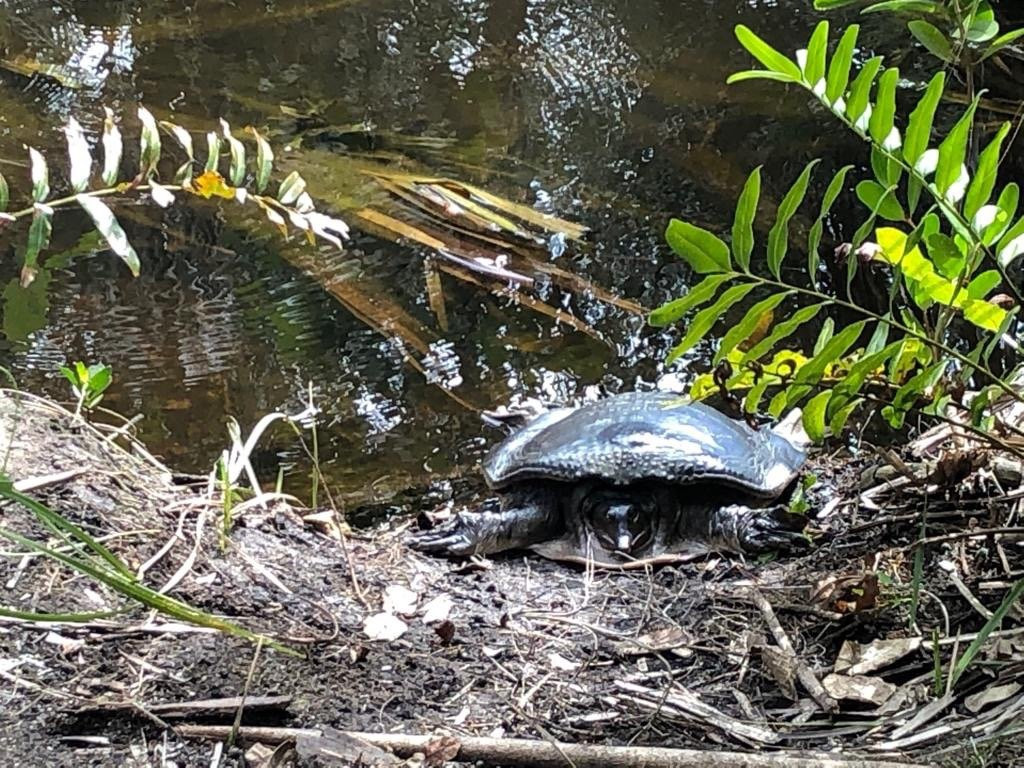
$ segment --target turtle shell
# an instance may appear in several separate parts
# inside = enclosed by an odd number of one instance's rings
[[[733,486],[760,497],[771,498],[782,493],[796,475],[806,458],[804,450],[767,427],[756,430],[703,404],[690,402],[677,394],[658,392],[620,394],[573,409],[559,409],[546,413],[493,449],[483,463],[486,482],[497,490],[531,479],[571,481],[595,477],[618,485],[653,480],[677,484],[712,482]]]

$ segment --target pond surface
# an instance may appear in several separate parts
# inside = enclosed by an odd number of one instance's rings
[[[23,158],[23,142],[60,151],[59,126],[73,113],[94,140],[105,104],[126,115],[141,101],[160,116],[214,129],[218,118],[282,130],[281,107],[316,116],[343,135],[443,137],[442,149],[409,154],[421,170],[467,179],[498,194],[587,225],[591,231],[579,246],[554,239],[545,259],[647,308],[683,292],[692,277],[662,242],[671,215],[726,232],[739,188],[750,168],[764,163],[767,195],[777,200],[811,155],[860,164],[865,153],[839,129],[808,108],[806,98],[770,84],[725,86],[726,75],[751,64],[731,34],[743,22],[786,51],[800,47],[818,18],[803,2],[716,0],[449,0],[326,0],[322,2],[0,2],[0,44],[7,58],[61,68],[65,81],[3,70],[0,157]],[[4,289],[0,356],[22,386],[66,399],[68,390],[56,367],[67,361],[107,362],[116,380],[104,404],[127,415],[142,414],[140,433],[154,453],[183,470],[206,472],[226,443],[225,416],[234,415],[247,430],[269,410],[300,411],[311,389],[321,414],[318,443],[324,470],[337,498],[357,504],[469,470],[495,437],[473,409],[498,406],[516,393],[564,400],[597,383],[610,391],[653,386],[666,372],[661,361],[678,333],[646,329],[642,317],[586,295],[539,287],[540,299],[571,312],[594,331],[585,334],[485,289],[443,276],[447,329],[430,310],[421,250],[355,231],[344,255],[322,256],[316,276],[296,267],[275,231],[247,225],[228,210],[185,202],[164,215],[133,203],[117,209],[144,263],[136,280],[110,252],[98,248],[74,213],[57,217],[51,259],[28,290],[16,284],[25,232],[0,238]],[[292,432],[282,427],[263,440],[258,467],[271,482],[283,466],[288,489],[308,493],[308,467]],[[407,319],[429,346],[420,370],[407,362],[408,346],[366,318],[366,301]],[[350,184],[334,166],[317,169],[306,173],[313,195]],[[683,383],[706,368],[707,349],[699,349],[670,372]],[[3,165],[5,175],[23,186],[24,167]],[[326,272],[340,280],[341,292],[324,290]]]

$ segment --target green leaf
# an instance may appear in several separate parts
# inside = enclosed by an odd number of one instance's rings
[[[104,107],[105,116],[102,143],[104,154],[103,168],[101,176],[103,183],[108,187],[116,185],[123,152],[123,143],[121,133],[114,120],[114,113],[109,108]]]
[[[59,370],[70,383],[74,387],[79,387],[80,381],[75,370],[66,366],[59,366]]]
[[[232,185],[236,187],[241,186],[244,180],[245,172],[246,155],[244,145],[232,135],[229,124],[222,118],[220,122],[224,139],[228,142],[230,153],[229,180]]]
[[[146,108],[139,106],[138,115],[142,125],[140,136],[140,175],[143,180],[148,180],[156,170],[161,154],[161,140],[158,128],[154,117]]]
[[[998,213],[989,225],[982,227],[980,234],[982,241],[986,246],[990,246],[1002,237],[1016,214],[1020,197],[1020,190],[1016,182],[1010,182],[1004,187],[995,204]],[[976,214],[975,220],[979,225],[983,223]]]
[[[795,375],[793,384],[787,389],[786,402],[786,408],[792,408],[819,382],[829,365],[834,363],[847,352],[860,336],[867,324],[865,319],[845,327],[835,334],[813,358],[802,366]]]
[[[963,312],[965,319],[980,328],[993,332],[999,332],[1008,314],[1006,310],[999,306],[984,300],[968,298],[963,303]]]
[[[890,134],[894,128],[895,108],[895,97],[896,87],[899,80],[899,72],[896,67],[886,69],[879,79],[874,108],[869,123],[869,134],[877,144],[888,149],[893,149],[890,140]]]
[[[105,365],[90,366],[90,372],[89,387],[91,391],[97,394],[104,392],[109,386],[112,380],[112,372],[110,367]]]
[[[869,210],[874,211],[883,218],[894,221],[906,221],[906,215],[899,202],[894,189],[885,189],[877,181],[865,180],[859,183],[856,188],[856,194],[861,201]]]
[[[902,426],[904,414],[922,397],[929,398],[931,393],[929,392],[941,378],[949,364],[949,359],[943,359],[927,367],[913,376],[902,386],[898,389],[891,402],[891,409],[889,419],[894,428],[898,428]],[[897,419],[890,418],[897,415]]]
[[[134,576],[126,566],[101,543],[92,537],[84,530],[39,502],[19,492],[9,485],[0,489],[0,497],[16,502],[32,512],[43,526],[50,530],[71,546],[76,553],[82,553],[81,545],[85,546],[113,568],[115,572],[125,577],[134,579]]]
[[[788,58],[764,41],[745,25],[740,24],[735,27],[735,35],[742,46],[756,59],[770,71],[790,76],[797,81],[802,81],[802,72],[796,63]]]
[[[829,23],[823,19],[817,25],[808,43],[804,76],[807,83],[813,88],[825,77],[827,49],[829,37]]]
[[[939,193],[944,196],[949,189],[959,178],[966,159],[966,153],[971,130],[973,126],[973,118],[978,102],[977,97],[971,104],[939,146],[939,156],[935,179],[935,185]]]
[[[846,28],[833,55],[828,71],[826,90],[826,97],[830,106],[834,106],[844,94],[849,81],[849,76],[860,26],[855,24]]]
[[[1024,28],[1020,28],[1006,33],[992,41],[981,57],[981,62],[996,54],[1012,43],[1024,36]]]
[[[795,78],[790,75],[781,73],[764,70],[745,70],[733,74],[728,77],[726,83],[730,85],[746,81],[755,80],[768,80],[786,83],[797,83],[802,82],[797,78]]]
[[[966,266],[966,254],[961,251],[954,240],[944,233],[938,232],[925,237],[925,241],[929,256],[940,274],[950,280],[957,280]]]
[[[973,278],[968,284],[966,289],[968,297],[972,299],[983,299],[1002,283],[1002,276],[999,271],[994,269],[982,272]]]
[[[812,349],[812,356],[820,353],[828,342],[833,337],[835,328],[835,320],[831,317],[827,317],[821,327]]]
[[[742,299],[756,286],[752,282],[731,286],[713,304],[703,309],[695,315],[683,340],[672,349],[665,363],[671,364],[702,340],[723,314],[734,304]]]
[[[257,151],[255,187],[257,193],[261,194],[266,188],[272,172],[273,167],[274,153],[268,141],[254,128],[250,127],[249,130],[255,138],[257,145]]]
[[[0,173],[0,213],[6,211],[10,201],[9,188],[8,183],[2,173]]]
[[[78,194],[75,199],[78,203],[91,217],[97,229],[107,242],[111,249],[116,254],[123,260],[130,270],[133,276],[138,277],[140,270],[140,264],[138,256],[128,239],[126,234],[110,209],[106,204],[97,198],[82,194]]]
[[[985,43],[994,39],[999,34],[999,26],[995,19],[995,14],[990,4],[986,0],[982,0],[978,4],[974,14],[969,23],[966,36],[968,41],[974,43]]]
[[[306,189],[306,182],[297,171],[293,171],[283,180],[279,188],[278,195],[278,201],[282,204],[287,206],[293,204]],[[728,258],[728,249],[724,243],[720,243],[726,252],[726,258]],[[675,249],[670,240],[669,245]],[[671,232],[672,226],[670,222],[669,229]]]
[[[837,396],[846,400],[859,394],[868,377],[876,375],[879,368],[883,368],[886,362],[901,350],[906,343],[905,339],[900,339],[872,351],[862,356],[850,365],[841,381],[837,382],[834,389]],[[887,324],[881,323],[878,325],[888,328]],[[876,339],[873,335],[872,342]],[[870,343],[867,348],[872,348]]]
[[[884,321],[879,321],[865,349],[866,354],[872,354],[880,350],[884,347],[889,335],[890,327],[889,323]],[[889,316],[887,313],[884,318],[888,320]]]
[[[837,171],[830,182],[823,196],[818,216],[813,224],[808,237],[808,273],[813,284],[815,284],[820,262],[818,251],[823,233],[824,227],[824,222],[836,200],[843,189],[847,175],[853,166],[847,165]]]
[[[194,146],[191,133],[181,126],[169,121],[159,121],[159,126],[163,128],[173,136],[186,153],[187,157],[190,161],[194,161]]]
[[[770,402],[768,408],[768,412],[773,418],[778,419],[786,408],[787,396],[787,389],[777,392]]]
[[[820,442],[824,439],[826,432],[825,418],[827,406],[832,394],[831,389],[816,394],[804,407],[802,415],[802,423],[805,430],[812,441],[816,443]]]
[[[866,62],[852,83],[846,106],[846,116],[855,125],[864,113],[868,105],[871,86],[883,61],[882,57],[876,56]]]
[[[750,257],[754,244],[753,226],[761,187],[761,167],[754,169],[748,177],[740,196],[736,207],[732,232],[732,250],[738,264],[744,272],[749,272]]]
[[[69,180],[72,190],[77,193],[83,191],[88,185],[91,173],[92,159],[81,125],[73,117],[69,117],[64,131],[68,147],[69,165]]]
[[[872,13],[886,11],[905,12],[935,13],[942,10],[941,6],[931,0],[885,0],[885,1],[872,4],[863,10],[862,13]]]
[[[221,146],[221,142],[220,137],[213,131],[207,133],[207,143],[208,151],[207,160],[204,169],[205,172],[216,172],[219,165]]]
[[[819,303],[802,307],[785,320],[775,325],[771,333],[755,345],[744,354],[739,365],[758,360],[773,348],[777,344],[791,335],[801,326],[816,316],[821,309],[823,305]]]
[[[832,434],[837,436],[841,434],[849,418],[859,405],[863,402],[863,398],[855,398],[835,411],[830,420],[829,427]]]
[[[830,10],[834,10],[856,4],[863,0],[814,0],[814,6],[815,10],[821,10],[825,11]]]
[[[769,269],[776,279],[780,279],[781,264],[788,250],[789,226],[790,221],[805,197],[811,174],[819,160],[815,159],[808,163],[801,174],[785,196],[779,206],[775,223],[769,233],[767,252],[767,260]]]
[[[763,375],[759,380],[752,385],[748,391],[744,399],[743,405],[745,413],[752,414],[757,413],[761,401],[768,387],[772,382],[772,378]]]
[[[900,163],[886,152],[876,145],[872,144],[870,153],[871,167],[877,181],[884,187],[897,187],[903,171]]]
[[[682,297],[666,303],[651,312],[648,318],[648,323],[655,327],[664,327],[675,322],[683,316],[691,309],[708,301],[713,297],[721,284],[732,278],[728,273],[717,273],[708,276],[690,290]]]
[[[729,249],[725,242],[709,231],[677,219],[672,219],[667,228],[665,237],[672,250],[686,261],[695,272],[702,274],[731,271],[732,267]],[[287,179],[282,185],[281,201],[284,202]]]
[[[958,660],[951,676],[951,687],[955,686],[958,681],[974,661],[984,646],[990,634],[999,627],[1024,594],[1024,579],[1021,579],[1007,592],[1003,600],[989,618]]]
[[[995,185],[998,171],[1002,145],[1011,127],[1010,122],[1004,122],[992,140],[980,154],[976,171],[968,189],[964,204],[963,213],[965,218],[970,221],[982,206],[988,203]]]
[[[779,303],[789,295],[791,291],[784,291],[772,295],[758,302],[751,307],[740,322],[730,328],[723,338],[713,359],[713,364],[716,365],[728,355],[735,347],[749,338],[767,313],[772,312]]]
[[[53,209],[43,203],[34,203],[33,216],[28,235],[24,260],[24,267],[22,281],[23,286],[32,280],[30,276],[34,274],[39,254],[49,245],[52,228]]]
[[[954,59],[951,43],[941,31],[929,22],[922,20],[913,20],[908,23],[908,28],[911,33],[930,53],[946,63],[952,63]]]
[[[33,202],[40,203],[46,199],[50,192],[49,181],[49,172],[47,164],[42,154],[32,147],[28,147],[28,151],[30,156],[30,172],[32,183],[32,196]]]
[[[945,78],[945,73],[940,71],[932,77],[923,95],[911,113],[908,124],[903,150],[904,158],[912,168],[927,148],[930,141],[934,116],[944,90]]]

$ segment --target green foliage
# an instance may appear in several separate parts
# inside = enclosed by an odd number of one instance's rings
[[[145,586],[135,576],[129,567],[107,548],[81,528],[43,504],[18,491],[7,477],[0,475],[0,498],[28,509],[60,546],[51,546],[0,526],[0,536],[28,552],[48,558],[83,575],[95,583],[103,585],[130,601],[174,619],[213,629],[255,642],[264,642],[290,655],[298,655],[295,651],[265,637],[254,633],[234,623],[201,611],[183,602]],[[0,606],[0,614],[33,620],[55,618],[55,614],[40,614]],[[59,618],[65,621],[83,621],[95,618],[97,613],[83,614],[62,614]]]
[[[64,127],[67,149],[69,187],[63,196],[52,196],[49,164],[41,152],[29,146],[30,204],[20,210],[8,211],[11,195],[7,179],[0,175],[0,226],[30,218],[21,275],[22,286],[28,286],[38,273],[40,255],[48,248],[55,209],[76,204],[86,212],[110,249],[123,261],[135,277],[142,268],[138,256],[110,206],[100,198],[145,194],[162,208],[175,202],[175,193],[182,192],[204,198],[219,197],[258,206],[270,222],[286,236],[291,228],[311,242],[321,239],[340,247],[349,232],[345,222],[318,212],[302,178],[294,172],[287,177],[276,196],[266,193],[274,168],[274,154],[268,142],[254,129],[248,129],[256,144],[254,168],[250,169],[245,144],[234,136],[228,123],[221,119],[221,134],[207,133],[208,152],[203,172],[193,179],[193,169],[197,162],[191,133],[183,127],[165,120],[158,122],[146,108],[139,107],[139,167],[123,174],[123,138],[112,111],[106,108],[101,144],[103,160],[97,174],[82,126],[72,116]],[[162,142],[161,130],[172,137],[185,158],[168,177],[173,183],[162,183],[161,166],[166,164],[169,154]],[[227,144],[229,159],[226,179],[220,173],[222,145]]]
[[[705,340],[724,314],[753,291],[763,294],[725,334],[713,359],[732,365],[726,388],[746,390],[744,409],[754,412],[769,389],[774,391],[767,409],[774,415],[802,405],[805,428],[815,440],[841,430],[862,402],[881,403],[883,416],[896,428],[913,408],[937,410],[957,380],[972,379],[1018,398],[1018,394],[988,367],[988,357],[1017,312],[989,299],[997,291],[1017,293],[1005,276],[1005,267],[1024,251],[1024,217],[1015,220],[1020,191],[1012,182],[996,193],[1001,148],[1011,126],[1001,125],[971,170],[969,154],[976,102],[968,105],[945,136],[933,136],[933,123],[946,86],[941,72],[924,87],[906,119],[897,110],[895,91],[901,77],[895,68],[884,69],[882,57],[872,58],[858,69],[853,62],[858,27],[847,28],[829,57],[827,21],[815,28],[806,50],[791,60],[741,24],[736,38],[766,69],[745,71],[728,78],[731,83],[761,78],[802,86],[871,147],[871,177],[855,183],[856,196],[867,210],[847,255],[847,285],[864,263],[891,269],[891,311],[879,314],[818,286],[819,250],[826,216],[849,182],[850,165],[832,173],[809,234],[806,275],[788,268],[790,223],[805,201],[817,161],[808,164],[783,197],[767,236],[762,260],[754,259],[757,244],[754,229],[762,182],[760,168],[750,174],[737,201],[730,245],[708,230],[674,219],[665,234],[670,247],[704,278],[686,295],[653,311],[651,324],[669,325],[696,309],[682,341],[669,353],[670,362]],[[810,357],[783,347],[798,329],[835,307],[862,318],[836,331],[827,319]],[[975,326],[983,341],[968,355],[950,335],[953,322]],[[695,382],[692,396],[703,397],[717,388],[706,375]],[[781,321],[775,322],[775,310],[795,304]],[[876,226],[878,218],[894,222],[896,226]],[[931,202],[919,215],[923,194]]]
[[[71,366],[62,366],[58,369],[68,380],[77,399],[76,415],[79,415],[83,407],[88,410],[95,408],[103,398],[104,393],[112,381],[112,371],[109,366],[102,364],[95,364],[87,366],[82,361],[77,361]]]
[[[887,12],[911,17],[907,24],[909,32],[927,51],[944,63],[970,67],[997,54],[1023,36],[1024,28],[1001,33],[990,0],[843,0],[815,0],[814,7],[818,10],[831,10],[854,6],[863,6],[863,13]]]

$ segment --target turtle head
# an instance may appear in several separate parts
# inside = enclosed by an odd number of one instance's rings
[[[589,495],[584,504],[584,515],[590,529],[604,548],[610,552],[629,555],[641,550],[652,541],[657,510],[653,499],[640,495],[635,496],[618,493],[597,491]]]

